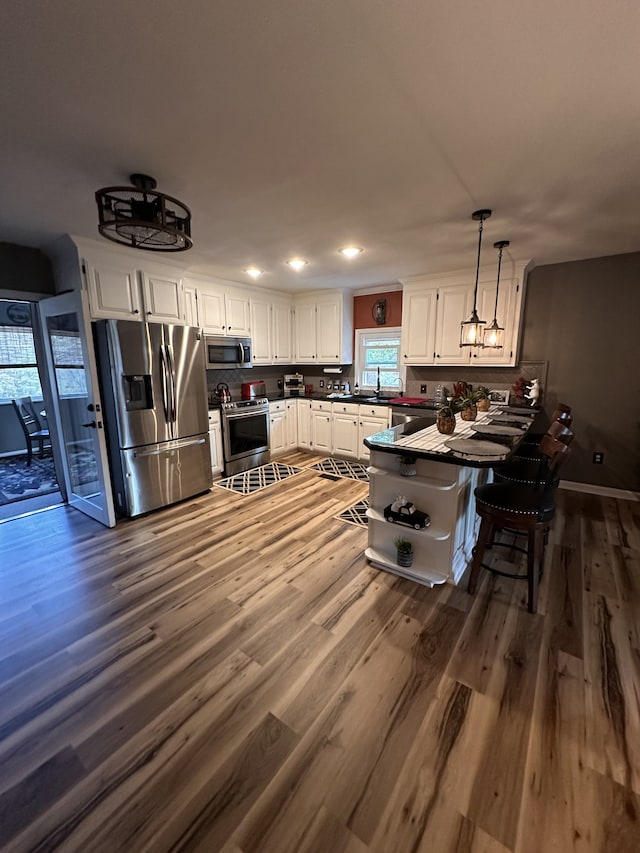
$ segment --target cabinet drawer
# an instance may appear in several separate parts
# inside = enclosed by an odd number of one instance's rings
[[[311,411],[320,411],[328,413],[331,413],[332,409],[332,404],[330,401],[322,400],[311,400]]]
[[[280,412],[284,412],[287,404],[285,400],[280,400],[276,401],[269,401],[269,412],[271,413]]]
[[[343,414],[352,415],[356,417],[359,415],[359,410],[360,408],[358,404],[340,403],[333,402],[332,406],[332,410],[333,414]]]
[[[221,425],[221,414],[219,410],[209,410],[208,414],[208,418],[209,426],[217,425]]]
[[[360,417],[375,418],[388,421],[389,413],[388,407],[382,406],[374,406],[359,404],[359,413]]]

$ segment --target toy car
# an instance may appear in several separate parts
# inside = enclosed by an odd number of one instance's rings
[[[430,519],[429,515],[421,511],[417,510],[413,504],[408,503],[395,510],[392,509],[392,505],[388,505],[384,510],[384,517],[388,522],[400,524],[412,527],[418,530],[426,528],[430,523]]]

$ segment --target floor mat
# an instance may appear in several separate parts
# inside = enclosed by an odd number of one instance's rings
[[[343,521],[360,526],[368,526],[368,518],[366,514],[369,507],[369,499],[367,498],[353,505],[335,517]]]
[[[248,495],[281,481],[304,470],[305,469],[295,467],[281,463],[270,463],[232,476],[214,483],[214,485],[240,494]]]
[[[25,455],[0,458],[0,505],[40,495],[56,492],[58,488],[53,460],[51,456],[41,459],[34,455],[31,466],[27,466],[27,459]]]
[[[351,462],[330,457],[314,464],[309,468],[316,470],[335,475],[344,478],[354,479],[364,481],[368,481],[368,474],[365,466],[355,462]]]

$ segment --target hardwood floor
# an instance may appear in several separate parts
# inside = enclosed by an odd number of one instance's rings
[[[593,851],[629,853],[640,849],[640,504],[567,492],[558,494],[559,511],[549,544],[537,615],[526,612],[526,584],[485,573],[475,598],[450,585],[431,590],[371,568],[363,556],[367,530],[336,519],[336,514],[367,495],[367,483],[328,479],[307,468],[316,457],[293,453],[281,460],[306,470],[249,497],[220,490],[107,531],[73,510],[59,509],[0,525],[0,848],[12,851],[223,851],[227,853],[414,853],[557,853]],[[492,549],[492,560],[505,559],[504,549]]]

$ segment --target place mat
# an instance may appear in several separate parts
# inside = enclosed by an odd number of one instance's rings
[[[537,410],[532,410],[522,406],[506,406],[502,407],[502,411],[506,413],[513,414],[518,414],[524,416],[530,419],[534,417],[537,413]]]
[[[531,422],[531,417],[525,416],[507,415],[502,416],[496,416],[491,418],[491,423],[501,424],[516,425],[520,424],[524,427]]]
[[[523,435],[523,431],[521,427],[516,427],[491,423],[489,424],[477,424],[474,428],[474,432],[481,435],[488,435],[513,438],[511,437],[520,437]]]
[[[494,442],[468,438],[455,438],[446,440],[444,443],[450,450],[461,455],[476,458],[488,458],[503,459],[509,453],[509,449]]]
[[[315,470],[334,475],[338,477],[366,481],[368,481],[368,475],[366,467],[358,463],[349,462],[345,460],[330,457],[310,466],[310,469]]]
[[[291,466],[281,463],[270,463],[245,471],[213,483],[215,486],[244,495],[248,495],[265,488],[303,471],[304,469]]]

